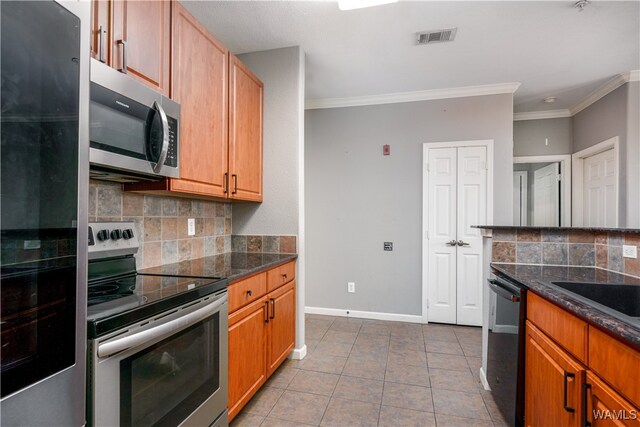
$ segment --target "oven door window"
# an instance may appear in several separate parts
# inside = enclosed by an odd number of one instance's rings
[[[185,419],[219,388],[220,378],[219,366],[220,360],[220,313],[216,314],[120,362],[120,385],[121,389],[120,422],[122,426],[144,426],[177,425]]]

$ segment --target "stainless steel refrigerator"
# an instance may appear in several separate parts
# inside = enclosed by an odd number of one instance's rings
[[[1,21],[0,170],[0,294],[1,426],[22,425],[79,426],[85,422],[86,299],[88,167],[88,126],[90,3],[45,1],[25,2],[1,1],[0,6]]]

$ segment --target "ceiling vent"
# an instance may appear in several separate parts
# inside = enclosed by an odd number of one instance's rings
[[[417,44],[421,45],[444,42],[449,42],[454,40],[458,28],[448,29],[423,32],[417,33]]]

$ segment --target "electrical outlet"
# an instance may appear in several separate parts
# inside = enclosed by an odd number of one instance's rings
[[[623,245],[623,257],[636,259],[637,257],[637,247],[634,245]]]
[[[348,282],[348,293],[355,293],[355,282]]]
[[[188,221],[188,235],[190,236],[194,236],[195,234],[195,219],[193,218],[189,218]]]

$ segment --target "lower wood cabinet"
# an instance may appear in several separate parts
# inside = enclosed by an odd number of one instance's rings
[[[269,294],[269,304],[271,308],[271,312],[269,318],[267,348],[267,373],[269,377],[288,356],[294,346],[295,340],[295,325],[295,281],[292,281]]]
[[[591,425],[592,427],[609,426],[632,426],[636,427],[640,426],[640,413],[636,407],[626,400],[591,371],[587,371],[586,382],[584,390],[585,408],[584,418],[585,422],[585,426]],[[637,375],[637,370],[633,375]]]
[[[295,282],[294,278],[295,260],[284,265],[229,285],[230,312],[229,317],[229,357],[228,398],[229,420],[231,421],[287,357],[294,347],[295,341]],[[279,273],[283,268],[290,272],[287,276],[289,280],[267,292],[267,275],[273,276],[274,271]]]
[[[250,305],[229,315],[229,359],[228,404],[230,419],[238,413],[241,408],[265,382],[267,373],[266,366],[266,354],[264,350],[267,340],[267,328],[265,328],[265,320],[268,315],[267,298],[263,297]]]
[[[640,410],[637,405],[640,400],[640,383],[637,378],[640,365],[640,352],[537,295],[531,294],[528,299],[527,307],[525,367],[525,426],[571,426],[591,427],[600,426],[617,426],[640,427]]]
[[[581,402],[581,392],[585,374],[585,368],[528,321],[526,326],[525,383],[525,425],[533,427],[540,426],[580,426]]]

